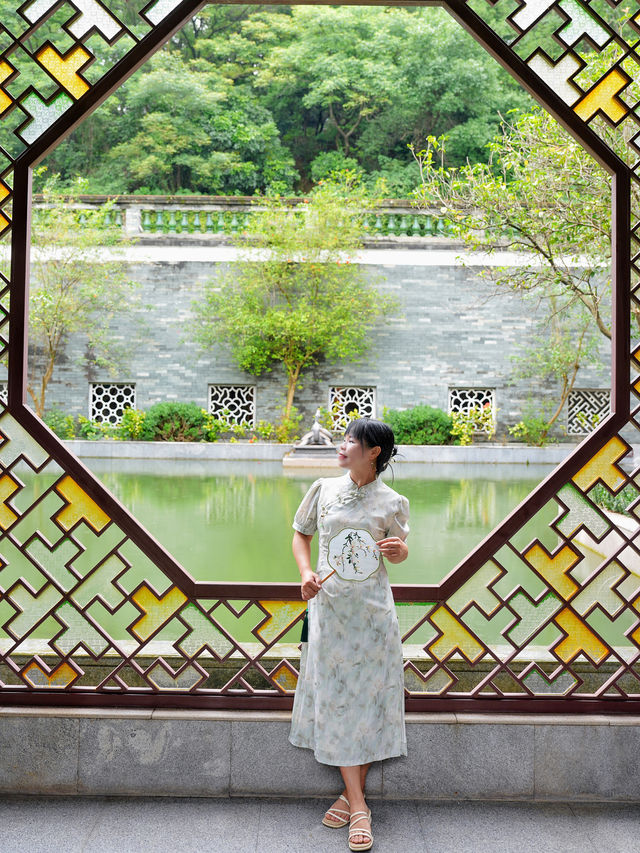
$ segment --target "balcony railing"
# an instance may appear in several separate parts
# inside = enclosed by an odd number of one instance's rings
[[[142,238],[177,235],[189,239],[200,238],[224,241],[242,233],[247,227],[252,216],[263,208],[259,199],[249,197],[153,196],[121,196],[113,199],[113,212],[107,215],[107,220],[122,226],[129,237]],[[450,221],[437,209],[418,209],[408,200],[387,200],[364,218],[365,240],[375,242],[386,241],[417,241],[450,236]],[[73,206],[83,209],[90,209],[106,202],[109,196],[81,196]],[[303,198],[288,199],[292,209],[303,204]],[[35,207],[43,206],[42,196],[35,195],[34,199]]]

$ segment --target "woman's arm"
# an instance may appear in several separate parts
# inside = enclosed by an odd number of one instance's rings
[[[405,560],[408,556],[408,546],[401,538],[392,536],[381,540],[376,543],[385,559],[392,563],[396,564]]]
[[[320,588],[319,578],[315,572],[311,569],[311,541],[314,534],[308,535],[296,531],[293,537],[292,548],[293,554],[299,569],[301,578],[301,589],[302,599],[306,601],[316,596]]]

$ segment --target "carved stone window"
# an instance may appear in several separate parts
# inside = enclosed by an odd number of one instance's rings
[[[209,385],[209,413],[219,416],[224,415],[230,422],[254,428],[256,415],[255,392],[255,386],[235,385],[217,385]]]
[[[567,425],[567,433],[571,435],[584,435],[593,431],[598,425],[610,412],[610,389],[586,389],[571,391],[568,398]]]
[[[449,387],[448,410],[449,414],[456,412],[468,412],[472,409],[482,409],[488,404],[492,409],[494,424],[495,426],[495,390],[488,388]],[[482,427],[476,426],[476,432],[483,432]]]
[[[376,388],[371,386],[331,386],[329,393],[329,410],[332,414],[332,427],[334,431],[344,430],[348,422],[348,415],[357,411],[359,417],[376,417]]]
[[[125,408],[135,408],[135,383],[90,383],[90,392],[89,415],[90,419],[99,422],[109,423],[115,425],[120,424]]]

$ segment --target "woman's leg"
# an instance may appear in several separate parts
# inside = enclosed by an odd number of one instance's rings
[[[346,805],[343,800],[338,798],[330,807],[324,817],[331,822],[337,823],[333,816],[328,812],[333,810],[346,811]],[[360,766],[360,786],[364,795],[366,778],[368,771],[371,766],[371,762]],[[349,800],[345,787],[341,793]]]
[[[367,807],[365,802],[362,782],[361,782],[363,766],[359,765],[348,767],[339,767],[345,784],[347,800],[349,800],[351,816],[356,812],[362,812],[367,813]],[[355,831],[351,839],[356,844],[368,842],[370,837],[366,835],[359,835]],[[357,823],[356,830],[359,828],[369,830],[371,829],[370,822],[366,819],[362,819]],[[366,769],[364,773],[366,778]]]

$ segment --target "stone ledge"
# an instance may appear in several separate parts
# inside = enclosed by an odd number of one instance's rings
[[[339,785],[338,769],[317,764],[310,752],[288,745],[289,712],[92,709],[0,707],[0,793],[166,796],[332,796]],[[390,759],[371,769],[369,792],[373,798],[604,801],[640,802],[640,781],[635,770],[640,759],[640,716],[437,713],[407,714],[408,758]]]

